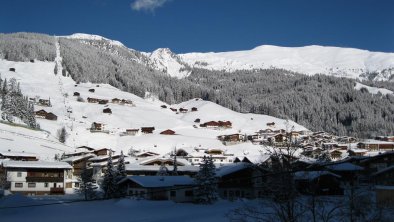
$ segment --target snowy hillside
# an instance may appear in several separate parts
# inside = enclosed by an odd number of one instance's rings
[[[305,128],[293,122],[263,115],[238,113],[211,102],[195,99],[178,104],[162,108],[163,103],[158,100],[144,99],[105,84],[82,83],[78,84],[69,77],[54,74],[55,63],[57,63],[58,74],[62,71],[59,44],[56,44],[57,50],[57,56],[54,62],[15,62],[0,60],[0,72],[3,79],[16,78],[20,83],[22,92],[32,98],[50,99],[52,107],[35,106],[35,111],[43,109],[56,115],[58,120],[37,119],[43,131],[34,131],[23,128],[0,124],[0,151],[26,152],[38,154],[42,159],[53,158],[55,154],[73,151],[75,147],[84,145],[96,148],[108,147],[118,151],[122,150],[126,152],[132,147],[138,150],[153,151],[162,154],[170,153],[174,148],[189,147],[220,148],[236,155],[242,155],[246,153],[254,153],[259,154],[261,147],[250,143],[246,143],[230,146],[225,146],[215,138],[219,135],[237,133],[251,133],[267,128],[267,123],[275,121],[275,125],[271,129],[285,129],[294,126],[294,130],[304,130]],[[221,130],[207,129],[193,126],[198,117],[202,123],[210,121],[231,121],[233,125],[232,129]],[[126,129],[139,128],[142,127],[155,127],[153,134],[139,134],[135,136],[122,136]],[[65,146],[57,142],[57,131],[65,125],[68,135]],[[89,130],[93,122],[103,123],[106,133],[100,132],[93,133]],[[111,103],[112,98],[131,100],[134,105],[130,106]],[[110,100],[109,104],[87,103],[87,97]],[[190,109],[185,113],[178,113],[171,111],[169,107]],[[176,135],[163,135],[159,133],[167,129],[175,130]],[[112,114],[103,113],[104,108],[111,108]],[[78,96],[73,96],[77,91],[84,102],[77,101]],[[190,112],[192,107],[196,107],[198,111]],[[34,140],[24,139],[34,136]],[[8,70],[15,67],[15,72]],[[92,88],[96,92],[89,92]]]
[[[231,71],[245,69],[268,68],[276,67],[311,75],[318,73],[326,74],[341,77],[357,78],[362,74],[368,72],[381,72],[386,69],[394,67],[394,53],[369,52],[371,51],[347,48],[315,46],[297,47],[283,47],[265,45],[249,50],[243,51],[212,53],[188,53],[179,55],[183,60],[191,66],[219,70],[224,70]],[[393,75],[393,70],[384,80],[389,80],[387,77]],[[380,76],[376,78],[383,79]]]
[[[373,80],[388,81],[394,79],[394,53],[370,52],[370,51],[351,48],[329,47],[315,45],[302,47],[283,47],[268,45],[262,45],[250,50],[226,52],[218,52],[177,54],[166,48],[160,48],[151,53],[140,52],[135,60],[136,61],[149,67],[166,73],[173,77],[182,78],[190,75],[190,67],[195,67],[216,70],[225,70],[227,71],[274,68],[280,68],[305,74],[312,75],[317,73],[330,75],[338,77],[359,78],[365,79],[372,78]],[[78,39],[85,43],[87,42],[83,40],[103,41],[107,42],[111,45],[126,48],[122,43],[99,36],[95,35],[83,34],[79,33],[64,37]],[[128,49],[133,53],[139,52],[132,49]]]

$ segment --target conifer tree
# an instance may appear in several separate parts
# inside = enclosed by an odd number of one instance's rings
[[[96,190],[98,188],[95,183],[95,181],[93,178],[93,173],[92,169],[87,169],[86,166],[82,170],[80,178],[78,178],[80,185],[77,191],[80,195],[83,195],[85,200],[88,200],[93,199],[97,197]]]
[[[114,169],[113,163],[112,160],[112,153],[110,152],[105,171],[103,180],[101,185],[102,189],[104,192],[104,198],[112,198],[116,196],[117,189],[116,178],[116,172]]]
[[[207,204],[211,204],[217,200],[218,198],[218,193],[216,173],[216,168],[214,164],[211,156],[207,157],[205,156],[204,155],[202,164],[200,164],[200,169],[198,173],[195,178],[195,182],[197,186],[196,193],[196,202],[198,203]]]

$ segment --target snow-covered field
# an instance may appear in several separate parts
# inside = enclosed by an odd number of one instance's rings
[[[382,93],[380,94],[385,95],[390,94],[390,95],[394,93],[393,91],[383,88],[371,87],[357,82],[355,87],[354,88],[358,90],[361,90],[363,88],[367,89],[369,93],[374,94]]]
[[[185,221],[198,221],[213,222],[230,221],[226,216],[231,210],[241,206],[243,203],[240,201],[233,202],[225,201],[220,201],[212,205],[198,205],[190,203],[175,203],[171,201],[152,201],[127,199],[81,202],[69,203],[65,203],[43,206],[3,209],[4,206],[8,207],[30,205],[35,205],[55,203],[59,203],[63,201],[67,202],[69,200],[62,200],[43,198],[45,199],[31,199],[27,197],[17,195],[13,195],[0,199],[0,221],[14,222],[35,221],[56,221],[60,222],[65,221],[94,221],[98,222],[105,221],[139,221],[147,222],[160,221],[164,222]]]
[[[211,102],[196,99],[173,105],[166,104],[169,108],[160,108],[164,103],[156,99],[149,98],[144,99],[115,88],[107,84],[82,83],[77,85],[71,78],[54,74],[55,62],[15,62],[0,60],[0,72],[2,78],[16,78],[20,83],[22,92],[32,98],[50,99],[53,107],[42,107],[36,104],[35,111],[43,109],[58,116],[57,121],[38,119],[39,124],[44,131],[37,131],[0,124],[0,151],[25,152],[38,154],[43,159],[53,158],[56,153],[70,152],[76,147],[85,145],[95,148],[111,148],[117,151],[123,150],[126,154],[131,147],[138,150],[152,151],[163,155],[176,148],[187,147],[219,148],[236,155],[253,154],[259,155],[261,147],[250,143],[246,143],[230,146],[225,146],[215,138],[219,135],[237,133],[253,133],[261,129],[266,129],[269,122],[276,122],[272,130],[283,129],[289,129],[294,126],[294,130],[305,130],[305,128],[293,122],[264,115],[250,114],[243,114],[235,112]],[[210,121],[231,121],[233,125],[232,129],[218,130],[195,127],[192,125],[200,125],[194,122],[198,117],[202,123]],[[109,103],[105,105],[87,102],[88,97],[110,100],[114,98],[132,100],[135,106],[131,106]],[[153,134],[132,136],[119,136],[128,128],[155,127]],[[56,137],[57,130],[65,125],[68,135],[65,145],[59,144]],[[110,133],[91,133],[89,129],[93,122],[105,123],[104,128]],[[169,107],[190,109],[187,113],[176,113],[170,110]],[[173,129],[177,135],[159,135],[165,129]],[[79,92],[85,102],[78,102],[74,92]],[[61,58],[57,56],[58,69],[61,74]],[[104,108],[112,109],[112,114],[103,113]],[[190,112],[191,107],[196,107],[198,111]],[[16,68],[15,72],[9,71],[9,68]],[[95,88],[94,93],[88,91]],[[20,140],[18,134],[23,134]],[[29,137],[35,140],[24,139]]]

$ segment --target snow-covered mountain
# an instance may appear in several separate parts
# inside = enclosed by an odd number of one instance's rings
[[[20,84],[22,92],[30,98],[50,99],[52,106],[48,107],[36,105],[35,110],[43,110],[57,114],[57,121],[36,118],[41,127],[42,131],[31,130],[21,127],[15,127],[0,123],[0,151],[23,152],[38,154],[42,159],[50,160],[56,154],[73,151],[75,147],[84,145],[96,148],[109,147],[117,151],[122,150],[126,152],[131,148],[156,152],[163,155],[172,151],[174,147],[189,147],[220,148],[236,155],[242,155],[246,153],[254,153],[259,154],[261,147],[248,143],[225,146],[215,138],[219,135],[235,133],[249,134],[267,128],[267,123],[276,122],[272,129],[284,129],[294,126],[294,130],[304,130],[306,128],[294,122],[265,115],[238,113],[211,102],[198,99],[193,99],[179,104],[169,105],[154,98],[141,98],[106,84],[82,83],[78,84],[71,78],[60,75],[62,68],[59,45],[57,42],[56,47],[57,51],[55,61],[16,62],[4,60],[0,60],[0,72],[3,79],[15,78]],[[195,119],[200,119],[201,123],[212,121],[231,121],[233,125],[232,129],[218,130],[196,127]],[[114,98],[131,100],[135,106],[122,105],[113,103],[104,104],[92,103],[87,102],[87,97],[110,100]],[[135,136],[122,136],[126,129],[140,128],[142,127],[155,127],[153,134],[143,134]],[[60,144],[57,140],[57,132],[62,127],[66,128],[68,137],[65,144]],[[93,122],[102,123],[107,133],[94,133],[89,130]],[[178,113],[171,111],[169,107],[189,109],[187,113]],[[159,133],[167,129],[175,130],[176,135],[163,135]],[[103,113],[104,108],[110,108],[113,114]],[[78,101],[78,96],[73,96],[76,91],[84,101]],[[197,107],[198,111],[190,112],[192,107]],[[55,64],[58,70],[58,75],[54,74]],[[12,67],[16,71],[9,71]],[[168,105],[162,109],[161,105]],[[92,88],[95,92],[89,92]]]
[[[150,53],[142,52],[132,49],[127,49],[137,57],[133,60],[152,68],[168,74],[173,77],[182,78],[190,75],[190,67],[195,67],[214,70],[222,70],[229,71],[272,68],[280,68],[309,75],[318,74],[325,74],[340,77],[367,79],[383,81],[394,80],[394,53],[372,52],[365,50],[351,48],[329,47],[315,45],[302,47],[283,47],[268,45],[262,45],[250,50],[226,52],[191,53],[177,54],[166,48],[160,48]],[[81,34],[79,33],[64,37],[81,40],[84,43],[91,44],[95,41],[105,42],[107,45],[121,47],[119,48],[126,49],[124,45],[118,41],[112,40],[97,35]]]

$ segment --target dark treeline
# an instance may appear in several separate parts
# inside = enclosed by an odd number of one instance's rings
[[[80,40],[60,38],[61,54],[63,58],[63,65],[68,74],[77,82],[85,82],[106,83],[144,98],[147,91],[155,95],[161,100],[171,104],[199,97],[216,103],[236,111],[264,114],[293,120],[315,131],[322,130],[335,133],[339,135],[350,135],[360,137],[371,137],[377,135],[394,134],[394,96],[374,95],[365,90],[354,90],[355,80],[321,75],[308,76],[280,69],[252,70],[243,70],[230,73],[222,71],[214,71],[203,69],[191,69],[191,75],[183,79],[177,79],[155,70],[149,64],[149,60],[143,53],[110,44],[106,41],[86,40]],[[12,60],[25,61],[21,58],[31,58],[36,52],[38,58],[53,60],[55,49],[53,37],[43,35],[19,33],[12,35],[3,35],[0,39],[10,38],[14,41],[24,41],[22,37],[27,39],[24,44],[33,46],[26,47],[26,52],[16,46],[15,55]],[[377,82],[367,81],[362,84],[394,90],[394,82]],[[0,53],[4,54],[9,46],[0,45]]]

